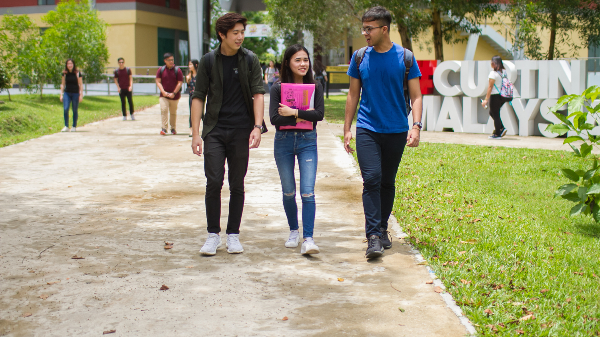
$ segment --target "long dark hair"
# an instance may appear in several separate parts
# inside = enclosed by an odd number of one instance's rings
[[[322,72],[326,70],[324,65],[323,65],[319,59],[315,59],[314,66],[314,70],[317,75],[322,74]]]
[[[309,59],[309,67],[307,72],[303,79],[303,84],[312,84],[316,83],[313,76],[312,68],[312,64],[310,61],[310,55],[307,49],[303,46],[299,44],[294,44],[286,49],[285,51],[280,73],[280,81],[283,83],[294,83],[294,75],[290,67],[290,63],[291,59],[294,55],[300,51],[305,51]]]
[[[501,57],[497,55],[494,55],[491,60],[493,65],[494,71],[501,71],[505,69],[503,62]]]
[[[196,72],[197,74],[199,63],[199,61],[195,59],[193,59],[190,61],[193,65],[194,69]]]
[[[73,64],[73,73],[77,73],[78,71],[78,70],[74,61],[72,58],[68,58],[65,63],[65,67],[64,74],[69,73],[69,71],[67,65],[70,60]]]

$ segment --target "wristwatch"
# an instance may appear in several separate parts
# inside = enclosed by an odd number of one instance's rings
[[[417,122],[413,123],[413,126],[415,126],[415,125],[419,127],[419,131],[420,130],[424,127],[423,126],[422,122]]]
[[[262,132],[261,133],[264,131],[264,127],[261,125],[254,125],[254,128],[260,128],[258,129]]]

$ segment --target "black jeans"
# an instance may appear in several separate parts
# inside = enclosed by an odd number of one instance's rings
[[[209,233],[220,233],[221,229],[220,223],[221,209],[221,192],[224,180],[225,166],[225,160],[228,166],[228,179],[230,192],[229,213],[226,234],[239,234],[239,230],[243,211],[245,195],[244,186],[244,179],[247,172],[249,156],[249,137],[252,129],[244,129],[224,128],[216,126],[204,139],[204,167],[207,184],[205,198],[207,221],[207,228]]]
[[[122,109],[122,113],[125,118],[126,114],[126,103],[125,99],[126,97],[129,104],[130,115],[133,115],[134,111],[132,95],[132,92],[128,91],[122,88],[119,94],[121,102]]]
[[[493,133],[495,135],[500,136],[504,127],[503,123],[502,123],[500,115],[500,111],[502,106],[506,101],[500,94],[495,94],[490,96],[490,110],[489,114],[493,120],[495,129]]]
[[[395,181],[397,172],[407,140],[407,132],[390,134],[377,133],[363,128],[357,128],[356,135],[356,148],[358,161],[363,179],[363,191],[362,195],[365,218],[365,227],[367,239],[373,234],[381,237],[388,227],[388,221],[393,207],[395,195]]]

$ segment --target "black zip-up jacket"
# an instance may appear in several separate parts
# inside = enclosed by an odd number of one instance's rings
[[[275,126],[279,131],[279,126],[283,126],[296,125],[296,118],[293,116],[281,116],[278,112],[279,104],[281,101],[281,82],[278,81],[272,85],[270,93],[270,99],[269,112],[271,124]],[[315,130],[318,121],[322,121],[324,117],[324,106],[323,89],[318,81],[315,85],[314,110],[302,110],[298,109],[298,118],[313,122],[313,130]],[[298,132],[307,131],[309,130],[282,130],[285,131],[293,131]]]
[[[203,122],[203,128],[201,137],[204,138],[217,124],[222,103],[223,95],[223,66],[220,49],[221,49],[221,44],[215,50],[215,59],[211,71],[210,82],[205,63],[207,56],[203,56],[199,63],[195,90],[191,99],[197,98],[206,102],[206,110],[202,116]],[[256,55],[254,55],[251,72],[249,71],[246,56],[247,50],[244,48],[240,48],[237,53],[238,57],[238,63],[239,75],[242,91],[248,112],[251,114],[251,118],[254,122],[254,117],[253,96],[256,94],[265,94],[263,79],[259,61]]]

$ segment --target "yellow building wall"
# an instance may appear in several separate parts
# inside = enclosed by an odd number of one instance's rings
[[[491,61],[491,58],[496,55],[499,55],[499,51],[492,47],[488,42],[481,38],[479,38],[476,50],[474,57],[474,60],[478,61],[489,60]]]
[[[109,53],[108,67],[118,67],[118,63],[117,59],[121,57],[125,58],[125,66],[132,67],[136,65],[136,61],[135,57],[136,53],[135,44],[135,24],[113,24],[108,27],[107,32],[107,38],[106,42]]]
[[[158,52],[158,30],[156,26],[153,26],[141,24],[135,24],[135,44],[136,54],[135,61],[137,66],[157,66]],[[144,75],[148,74],[152,75],[156,75],[156,68],[148,70],[148,68],[144,69],[136,69],[136,74],[140,75]]]

